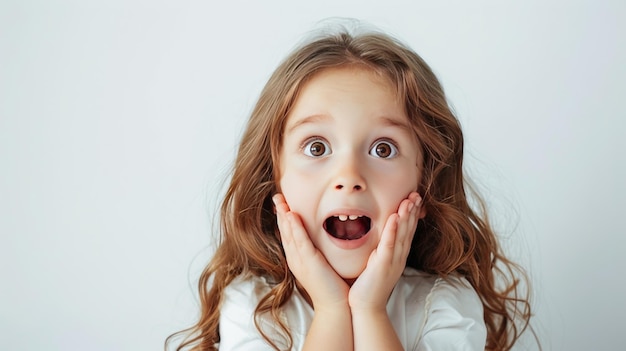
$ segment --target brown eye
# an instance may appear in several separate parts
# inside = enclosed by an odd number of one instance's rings
[[[384,159],[395,157],[397,154],[397,149],[394,145],[389,142],[384,141],[380,141],[375,144],[370,151],[370,155],[381,158],[386,158]]]
[[[330,149],[326,143],[318,139],[315,139],[305,144],[304,151],[304,152],[307,156],[314,157],[320,157],[329,154],[330,150]]]

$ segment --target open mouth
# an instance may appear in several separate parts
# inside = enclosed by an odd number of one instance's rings
[[[324,230],[332,236],[338,239],[345,240],[355,240],[360,238],[367,234],[371,227],[371,220],[368,216],[346,215],[340,215],[336,216],[331,216],[324,221]]]

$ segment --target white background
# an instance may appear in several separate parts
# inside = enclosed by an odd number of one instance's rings
[[[626,46],[624,41],[626,8],[623,1],[438,1],[312,1],[300,4],[288,1],[175,1],[171,0],[49,1],[2,0],[0,4],[0,343],[4,350],[160,350],[165,336],[189,325],[196,318],[195,284],[210,253],[211,223],[243,125],[264,82],[281,59],[321,19],[332,16],[360,18],[402,39],[423,56],[441,78],[466,132],[467,164],[490,204],[495,223],[511,256],[526,265],[533,280],[535,324],[546,350],[614,350],[623,345],[626,289],[623,280],[625,238],[625,136]]]

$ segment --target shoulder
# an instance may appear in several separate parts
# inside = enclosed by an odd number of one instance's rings
[[[223,300],[220,309],[219,331],[220,335],[220,350],[274,350],[265,340],[257,328],[257,325],[264,331],[265,335],[283,349],[287,348],[289,338],[269,314],[254,315],[260,301],[269,293],[273,286],[263,277],[248,275],[238,277],[231,282],[225,289],[223,293]],[[313,316],[313,311],[296,289],[290,298],[279,312],[278,316],[284,324],[289,326],[292,341],[295,349],[300,349]]]
[[[237,277],[224,289],[222,302],[220,308],[220,314],[219,327],[220,339],[219,350],[272,350],[269,346],[263,339],[261,335],[256,328],[255,321],[255,311],[260,299],[268,293],[271,288],[264,278],[250,275]]]
[[[423,301],[428,307],[432,308],[441,305],[448,305],[462,309],[466,306],[472,306],[471,312],[474,312],[475,307],[479,307],[481,315],[482,313],[482,303],[477,293],[468,281],[460,275],[452,274],[444,278],[429,274],[410,268],[406,268],[396,286],[395,290],[406,299],[415,299]]]
[[[406,350],[473,350],[484,349],[486,337],[486,330],[484,322],[482,301],[471,285],[464,277],[453,275],[443,278],[421,272],[411,268],[406,268],[395,289],[388,307],[389,315],[402,316],[403,323],[395,318],[396,330],[403,341]]]
[[[457,275],[450,275],[445,278],[439,277],[435,280],[430,292],[425,301],[425,309],[427,313],[421,340],[419,344],[421,349],[428,350],[473,350],[484,349],[486,340],[486,329],[484,318],[483,304],[478,294],[471,285],[464,277]]]
[[[260,300],[268,293],[271,288],[264,278],[251,275],[249,276],[240,276],[236,278],[224,289],[220,309],[220,325],[227,325],[231,322],[235,322],[241,324],[244,322],[254,324],[253,316],[256,308]]]
[[[251,306],[254,310],[260,299],[270,291],[271,287],[265,278],[252,275],[247,275],[245,276],[239,276],[232,281],[224,290],[222,308],[227,308],[232,303],[243,308],[247,308]]]
[[[423,299],[430,293],[438,278],[436,276],[408,267],[406,267],[393,292],[409,298]]]

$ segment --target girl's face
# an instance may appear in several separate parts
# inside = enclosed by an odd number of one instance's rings
[[[370,254],[377,246],[384,225],[389,216],[397,211],[400,202],[417,189],[420,178],[421,151],[400,99],[396,97],[389,81],[364,68],[345,67],[322,70],[306,83],[287,118],[280,157],[280,188],[291,210],[300,215],[312,242],[321,252],[335,271],[344,279],[353,279],[359,276],[365,267]]]

